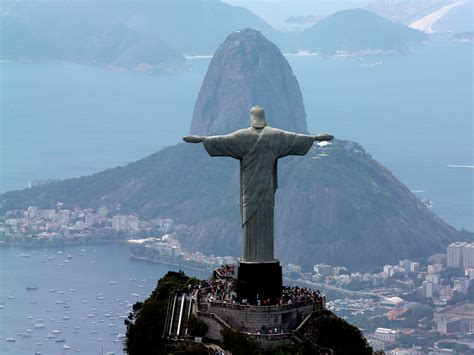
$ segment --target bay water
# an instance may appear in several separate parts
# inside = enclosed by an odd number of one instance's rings
[[[122,353],[125,330],[124,319],[129,313],[133,304],[148,297],[156,285],[157,280],[169,270],[179,271],[178,267],[140,261],[129,258],[129,250],[127,244],[109,244],[35,250],[13,246],[0,246],[0,354],[23,355],[30,355],[40,350],[43,354],[70,354],[74,353],[91,354]],[[206,279],[210,274],[182,268],[187,274]],[[14,338],[17,342],[6,342],[6,338]],[[35,287],[38,289],[27,291],[26,287]]]

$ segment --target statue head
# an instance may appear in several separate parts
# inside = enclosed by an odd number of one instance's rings
[[[265,113],[263,108],[259,106],[253,106],[250,111],[250,116],[251,126],[255,128],[262,128],[266,126],[267,124],[265,118]]]

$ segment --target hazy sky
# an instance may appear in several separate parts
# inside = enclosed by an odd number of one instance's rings
[[[274,27],[283,30],[287,30],[291,29],[292,25],[285,22],[285,19],[290,16],[321,15],[325,16],[344,9],[365,7],[370,3],[376,0],[350,0],[340,1],[318,0],[302,0],[292,1],[270,0],[222,0],[229,4],[241,6],[247,8],[268,22]]]

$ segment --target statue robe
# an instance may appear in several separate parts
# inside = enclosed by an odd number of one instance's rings
[[[240,160],[240,192],[241,220],[244,231],[243,240],[243,254],[242,261],[253,262],[261,262],[274,261],[274,243],[273,239],[274,223],[274,194],[278,186],[277,177],[277,160],[288,155],[305,155],[311,147],[314,141],[314,136],[293,133],[266,126],[262,129],[250,128],[239,130],[231,134],[215,136],[203,137],[204,146],[210,156],[228,156]]]

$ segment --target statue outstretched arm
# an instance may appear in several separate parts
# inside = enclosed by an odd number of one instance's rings
[[[203,137],[202,136],[192,135],[191,136],[187,136],[183,137],[183,141],[187,142],[188,143],[201,143],[203,141]]]
[[[328,141],[333,139],[335,137],[331,135],[323,133],[324,134],[319,134],[314,136],[314,140],[317,141]]]

